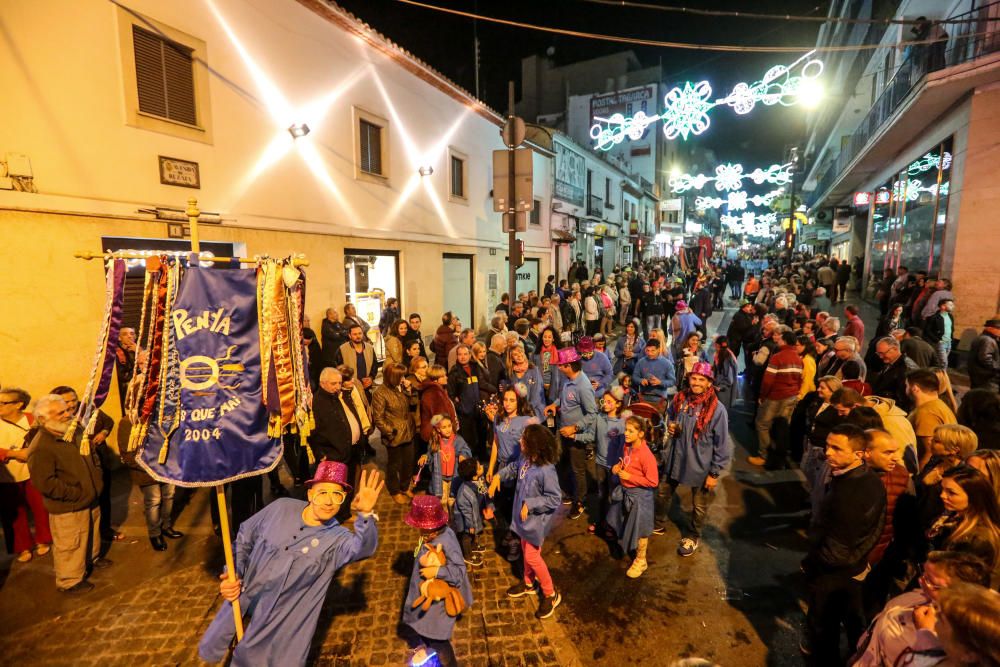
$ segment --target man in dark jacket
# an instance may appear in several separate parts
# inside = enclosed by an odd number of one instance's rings
[[[702,333],[702,337],[706,338],[706,330],[708,319],[713,314],[713,296],[710,288],[709,283],[699,281],[696,285],[695,292],[689,305],[692,312],[700,318],[701,324],[697,329]]]
[[[900,334],[895,334],[894,337],[898,337],[902,352],[916,364],[918,368],[927,368],[932,367],[937,358],[935,349],[921,337],[921,332],[919,328],[915,327],[908,327]]]
[[[86,593],[95,586],[84,579],[88,570],[93,567],[101,568],[111,564],[109,560],[99,558],[101,543],[99,531],[100,517],[99,498],[103,485],[98,455],[94,447],[87,456],[80,453],[79,437],[68,443],[63,440],[73,418],[73,412],[62,397],[50,394],[37,400],[34,413],[38,429],[29,450],[28,463],[32,484],[41,494],[48,514],[53,541],[52,549],[57,588],[61,591],[70,594]]]
[[[404,349],[409,346],[411,341],[417,341],[420,349],[420,356],[429,359],[425,346],[423,338],[423,334],[420,329],[422,323],[422,319],[420,313],[411,313],[408,318],[408,327],[407,332],[404,338]]]
[[[313,412],[315,427],[309,436],[309,442],[317,461],[327,460],[343,463],[348,466],[348,480],[353,483],[355,479],[357,465],[361,458],[363,447],[359,446],[365,436],[363,423],[352,400],[342,393],[342,373],[334,368],[325,368],[320,375],[320,385],[313,399]],[[342,511],[348,512],[350,503],[345,501],[342,505]]]
[[[973,341],[969,354],[968,367],[971,388],[987,388],[993,391],[998,391],[998,378],[1000,378],[1000,330],[1000,319],[991,319],[985,323],[983,332]]]
[[[328,308],[324,319],[321,325],[321,337],[322,349],[320,366],[319,370],[328,367],[334,367],[339,363],[337,357],[339,349],[348,339],[347,332],[339,317],[337,310],[333,308]]]
[[[886,491],[879,477],[863,463],[866,442],[864,430],[851,424],[841,424],[832,428],[827,438],[826,455],[832,474],[828,489],[817,511],[817,516],[809,532],[810,547],[802,564],[807,586],[807,640],[801,647],[804,653],[813,655],[819,665],[843,665],[840,655],[840,626],[845,625],[849,647],[855,646],[864,628],[862,597],[862,583],[870,570],[866,557],[879,540],[885,519]]]
[[[901,350],[900,343],[892,337],[884,337],[875,342],[875,353],[883,363],[883,368],[870,380],[873,394],[880,397],[892,399],[902,410],[909,411],[912,406],[912,402],[906,391],[906,385],[905,381],[907,373],[918,368],[917,364],[905,356]]]
[[[755,311],[754,306],[751,302],[744,300],[741,304],[739,311],[734,315],[727,330],[727,335],[732,352],[738,358],[744,340],[755,323]]]

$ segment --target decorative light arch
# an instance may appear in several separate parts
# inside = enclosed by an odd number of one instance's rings
[[[716,167],[714,176],[699,174],[694,175],[686,174],[681,174],[670,179],[669,183],[673,192],[679,194],[692,189],[701,190],[708,182],[714,182],[716,191],[734,191],[741,190],[744,186],[743,179],[749,179],[756,185],[770,184],[782,186],[791,182],[792,175],[791,171],[792,163],[788,163],[780,165],[774,164],[764,169],[756,168],[751,172],[745,174],[743,165],[739,163],[726,163]]]
[[[594,116],[590,134],[598,150],[609,150],[626,139],[639,140],[648,126],[658,121],[663,121],[663,131],[667,141],[680,137],[685,140],[691,135],[700,135],[710,127],[709,113],[717,106],[730,106],[736,114],[747,115],[760,103],[766,106],[793,106],[804,101],[813,102],[819,93],[816,81],[823,71],[823,62],[811,57],[816,51],[810,51],[789,65],[778,65],[769,69],[760,80],[750,84],[744,82],[738,83],[726,96],[712,100],[712,86],[706,81],[688,82],[670,89],[664,97],[664,109],[660,114],[648,115],[642,110],[630,117],[617,113],[607,117]]]

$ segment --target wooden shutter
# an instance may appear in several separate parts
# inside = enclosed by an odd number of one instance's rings
[[[361,170],[369,173],[381,175],[382,171],[381,150],[381,127],[361,119],[360,124],[360,150]]]
[[[194,88],[193,61],[190,49],[165,39],[133,24],[133,36],[139,109],[145,113],[192,125],[197,125],[197,117]]]

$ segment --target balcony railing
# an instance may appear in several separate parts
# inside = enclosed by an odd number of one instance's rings
[[[604,214],[604,207],[603,200],[599,197],[591,195],[588,200],[588,204],[587,211],[588,215],[603,218]]]
[[[945,24],[950,28],[961,29],[962,33],[938,44],[917,45],[908,55],[837,156],[817,182],[817,186],[813,192],[816,197],[825,195],[838,178],[862,151],[871,139],[894,115],[911,92],[927,74],[971,61],[989,54],[1000,51],[1000,10],[992,4],[986,7],[950,18],[954,19],[982,17],[977,22]]]

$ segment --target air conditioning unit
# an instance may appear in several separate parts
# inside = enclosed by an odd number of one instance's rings
[[[830,209],[823,208],[825,209],[821,209],[815,213],[814,218],[815,222],[820,223],[828,223],[832,221],[832,213]]]

